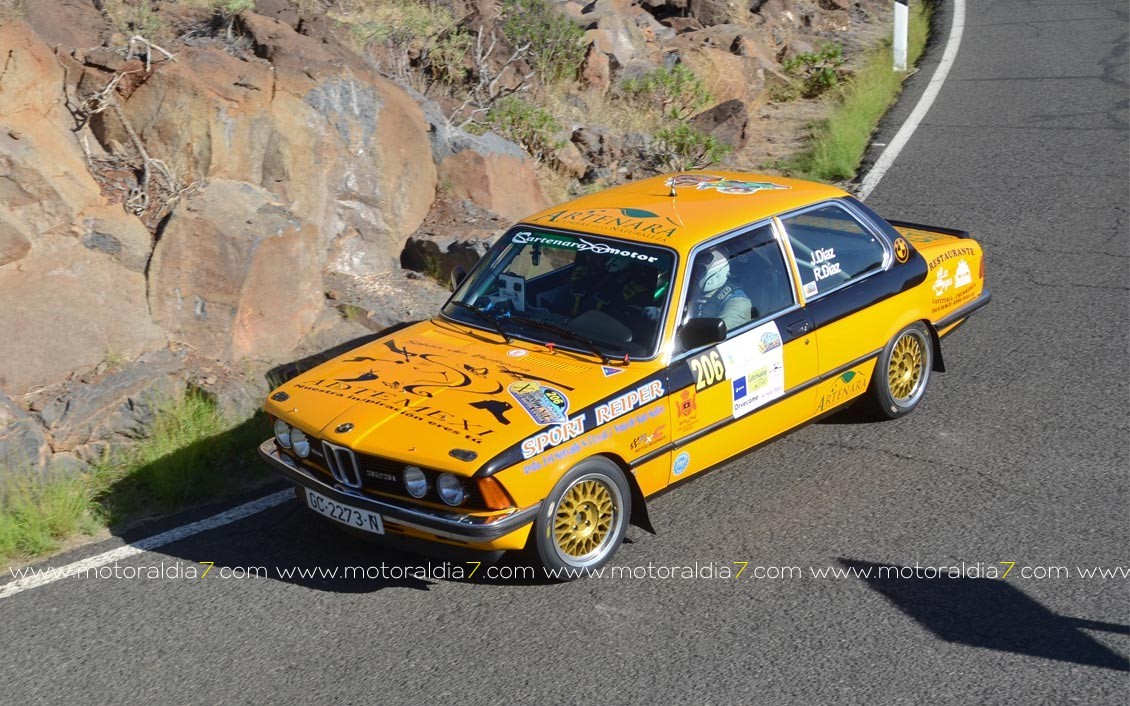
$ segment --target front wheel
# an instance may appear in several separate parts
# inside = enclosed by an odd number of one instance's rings
[[[932,367],[933,347],[931,336],[927,328],[920,322],[915,322],[901,331],[889,342],[880,355],[870,387],[870,408],[879,418],[894,419],[907,415],[917,407],[926,389]]]
[[[582,462],[566,473],[554,487],[544,502],[534,528],[534,538],[537,557],[543,566],[561,580],[571,580],[583,576],[585,570],[595,570],[609,561],[623,541],[631,511],[631,493],[628,483],[619,467],[606,458],[596,457]]]

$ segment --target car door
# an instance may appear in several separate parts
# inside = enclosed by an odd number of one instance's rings
[[[800,306],[781,233],[773,221],[766,221],[699,246],[691,254],[683,288],[680,331],[688,330],[691,320],[730,317],[724,341],[679,351],[680,340],[668,371],[674,448],[670,483],[711,467],[798,424],[811,415],[815,393],[810,381],[816,376],[817,352],[810,317]],[[720,268],[721,257],[729,268],[725,283],[708,282],[711,267]],[[734,317],[746,305],[730,306],[735,298],[749,300],[744,322]]]
[[[876,228],[843,201],[830,201],[781,217],[780,222],[796,262],[806,307],[812,317],[819,354],[819,369],[824,379],[817,390],[816,412],[820,413],[836,407],[866,391],[879,353],[905,316],[899,296],[903,283],[888,275],[893,256],[892,247]]]

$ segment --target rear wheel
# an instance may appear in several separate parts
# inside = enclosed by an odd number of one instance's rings
[[[568,580],[580,577],[579,570],[600,568],[612,557],[623,540],[631,510],[631,491],[620,468],[606,458],[597,457],[583,461],[565,474],[555,486],[543,504],[534,528],[535,554],[544,567],[556,573],[559,579]]]
[[[926,389],[933,363],[933,343],[928,329],[919,321],[899,332],[884,348],[877,363],[870,390],[870,409],[879,418],[895,419],[910,413],[917,407]]]

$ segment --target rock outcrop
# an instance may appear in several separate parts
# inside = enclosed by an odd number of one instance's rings
[[[318,231],[314,226],[298,218],[268,191],[244,182],[213,179],[205,182],[178,205],[163,228],[149,268],[149,303],[155,319],[174,340],[189,341],[198,352],[214,358],[237,361],[251,355],[278,361],[291,354],[316,319],[323,303]]]

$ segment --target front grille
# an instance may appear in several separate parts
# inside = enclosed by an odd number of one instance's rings
[[[347,447],[339,446],[323,441],[324,460],[334,479],[343,485],[355,489],[362,489],[362,477],[353,451]]]
[[[386,493],[413,500],[405,491],[403,483],[403,471],[407,464],[393,460],[354,452],[350,449],[323,441],[320,448],[312,439],[310,460],[316,471],[318,466],[329,470],[335,481],[351,488]],[[476,483],[467,478],[464,483],[467,498],[461,507],[477,508],[484,505]],[[434,490],[439,473],[428,469],[423,469],[429,480],[429,493],[423,500],[441,503]]]

